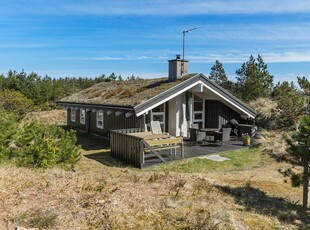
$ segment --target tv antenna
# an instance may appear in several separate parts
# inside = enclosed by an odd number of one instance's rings
[[[196,28],[191,28],[193,29],[185,30],[183,32],[183,48],[182,61],[181,76],[183,76],[184,70],[185,53],[185,34],[189,32],[198,29]]]

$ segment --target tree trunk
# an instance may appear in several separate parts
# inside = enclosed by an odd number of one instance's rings
[[[304,170],[303,187],[303,209],[305,209],[305,211],[308,207],[308,200],[309,184],[309,166],[306,162],[306,164],[304,164]]]

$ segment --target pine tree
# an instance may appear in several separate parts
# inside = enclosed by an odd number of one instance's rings
[[[303,208],[307,210],[308,204],[309,183],[310,173],[310,116],[305,116],[301,118],[299,130],[295,132],[290,136],[288,136],[286,140],[289,146],[288,151],[293,159],[291,164],[297,164],[303,167],[303,175],[301,180],[299,179],[300,177],[295,174],[291,172],[292,185],[297,186],[303,183]]]
[[[310,83],[308,79],[304,76],[302,77],[297,77],[298,82],[300,87],[303,91],[304,94],[309,96],[310,94]]]
[[[211,67],[211,72],[209,76],[209,80],[210,79],[216,83],[223,86],[228,81],[227,76],[223,67],[222,63],[217,60],[215,61],[215,65]]]
[[[237,92],[241,98],[245,101],[255,100],[260,97],[266,97],[270,95],[272,91],[273,85],[273,76],[269,74],[267,66],[260,55],[256,59],[251,55],[248,61],[242,64],[241,68],[236,71],[237,77]]]
[[[276,86],[273,88],[272,97],[276,99],[278,99],[288,94],[289,93],[297,93],[297,89],[293,82],[290,83],[286,81],[281,82],[283,83],[278,82]]]

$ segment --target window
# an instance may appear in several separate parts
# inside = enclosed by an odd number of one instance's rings
[[[97,110],[97,128],[99,128],[103,129],[103,125],[104,115],[103,110],[99,110],[98,112]]]
[[[163,105],[158,106],[151,111],[151,121],[159,121],[161,126],[162,131],[165,132],[165,104],[161,104]]]
[[[72,122],[76,122],[76,110],[75,109],[71,109],[71,120]]]
[[[80,124],[85,124],[85,109],[80,109]]]
[[[204,127],[204,106],[203,99],[199,97],[196,95],[194,95],[193,112],[193,124],[198,124],[200,129]]]

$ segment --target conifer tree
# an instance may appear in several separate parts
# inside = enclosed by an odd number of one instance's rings
[[[292,135],[288,136],[286,140],[289,146],[288,151],[292,158],[292,163],[297,164],[303,167],[303,174],[301,178],[291,171],[291,178],[293,186],[298,186],[302,184],[303,186],[303,208],[306,209],[308,208],[308,197],[309,189],[310,167],[310,116],[303,116],[301,119],[300,126],[299,130],[293,133]]]
[[[224,84],[228,82],[227,76],[223,67],[222,63],[217,60],[215,61],[215,65],[211,67],[211,72],[209,76],[209,80],[210,79],[216,83],[220,85],[226,85]]]
[[[245,101],[255,100],[260,97],[266,97],[270,95],[272,91],[273,85],[273,76],[269,74],[269,72],[267,68],[267,64],[265,64],[261,56],[259,54],[256,60],[252,55],[251,55],[248,61],[242,64],[241,68],[236,71],[237,77],[237,92],[241,98]]]

